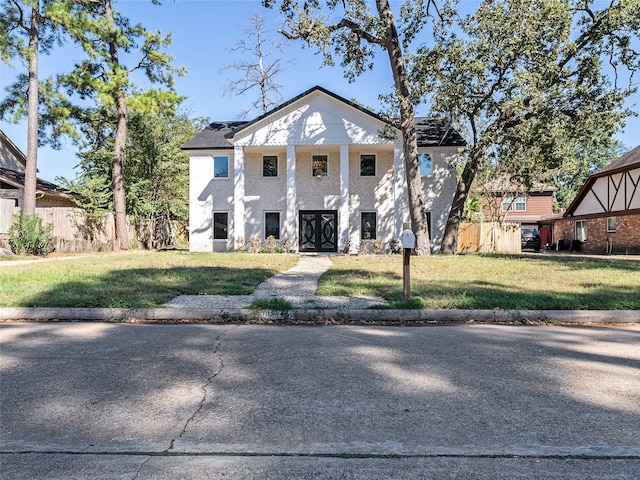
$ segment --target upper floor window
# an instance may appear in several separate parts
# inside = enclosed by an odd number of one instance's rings
[[[360,155],[360,176],[376,176],[376,155]]]
[[[432,172],[432,160],[430,154],[420,153],[422,154],[418,154],[418,159],[420,170],[420,177],[426,177],[431,176]]]
[[[229,156],[214,156],[214,178],[229,178]]]
[[[263,177],[278,177],[278,156],[263,156]]]
[[[504,212],[511,211],[523,212],[526,211],[526,203],[527,199],[525,194],[520,195],[514,200],[514,196],[511,194],[505,194],[502,199],[502,206],[501,210]]]
[[[326,155],[312,155],[312,173],[314,177],[323,176],[328,176],[328,161]]]

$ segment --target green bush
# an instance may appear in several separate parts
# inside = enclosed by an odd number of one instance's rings
[[[51,252],[51,244],[53,224],[44,225],[42,220],[37,214],[29,215],[25,214],[21,209],[20,212],[15,218],[9,230],[9,244],[13,252],[19,255],[39,255],[44,256]]]

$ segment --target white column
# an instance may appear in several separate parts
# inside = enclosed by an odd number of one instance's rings
[[[338,214],[339,218],[339,235],[338,251],[342,251],[349,238],[350,213],[349,176],[349,144],[340,145],[340,193],[339,210]]]
[[[245,193],[244,153],[241,146],[234,146],[234,196],[233,200],[234,210],[233,214],[234,216],[233,229],[231,229],[232,237],[228,243],[235,248],[242,248],[242,245],[237,240],[244,239],[245,233],[245,205],[244,201]]]
[[[394,146],[394,217],[395,229],[394,238],[399,239],[400,234],[403,230],[403,225],[405,218],[405,187],[406,183],[405,176],[403,146],[401,142],[396,142]]]
[[[286,181],[287,186],[285,224],[285,236],[293,240],[294,248],[297,250],[298,245],[296,227],[296,204],[297,200],[296,195],[296,152],[295,145],[288,145],[286,153],[287,174]]]

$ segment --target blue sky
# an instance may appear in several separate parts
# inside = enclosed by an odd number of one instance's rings
[[[187,75],[176,79],[176,90],[187,99],[184,104],[194,116],[208,117],[212,120],[237,120],[242,112],[248,109],[255,96],[233,98],[223,95],[225,84],[231,79],[237,77],[237,72],[220,69],[232,61],[235,54],[226,48],[237,44],[250,24],[247,19],[254,11],[265,16],[267,37],[278,38],[277,30],[281,23],[278,12],[264,9],[258,0],[178,0],[174,2],[166,0],[159,6],[152,4],[150,0],[118,0],[114,7],[135,23],[140,22],[150,31],[172,32],[172,44],[168,51],[175,56],[174,65],[186,67]],[[386,55],[380,53],[373,69],[351,84],[346,80],[340,67],[322,67],[322,58],[311,49],[303,47],[300,42],[288,42],[285,52],[286,58],[292,61],[278,78],[283,99],[287,100],[318,84],[348,99],[353,99],[375,110],[380,108],[378,95],[389,91],[393,83]],[[52,182],[58,176],[72,178],[76,172],[74,168],[77,163],[74,146],[68,141],[62,151],[54,151],[46,147],[39,150],[38,161],[39,177]],[[71,68],[75,60],[82,58],[81,52],[70,47],[55,50],[48,56],[42,56],[40,60],[40,76],[45,77]],[[0,122],[0,128],[26,153],[26,122],[18,125]],[[640,143],[640,118],[629,119],[626,129],[617,136],[625,145],[632,147]],[[4,88],[12,82],[19,69],[13,70],[0,62],[0,95],[5,96]],[[640,95],[636,94],[627,104],[636,112],[640,110]],[[392,7],[397,10],[401,1],[391,1]],[[469,0],[470,7],[478,2]]]

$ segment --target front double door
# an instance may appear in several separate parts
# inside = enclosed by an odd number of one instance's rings
[[[302,252],[337,252],[337,211],[329,210],[323,211],[299,211],[299,226],[300,230],[299,239],[299,250]]]

